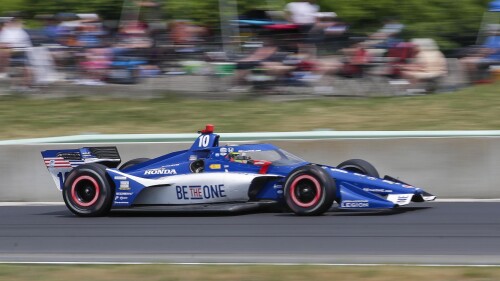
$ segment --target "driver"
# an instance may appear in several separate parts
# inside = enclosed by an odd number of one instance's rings
[[[254,161],[252,160],[250,156],[247,156],[246,153],[232,152],[231,151],[228,155],[228,158],[230,162],[235,162],[247,164],[253,164]]]

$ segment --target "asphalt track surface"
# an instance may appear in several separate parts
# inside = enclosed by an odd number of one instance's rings
[[[395,211],[359,212],[333,211],[318,217],[300,217],[286,213],[267,213],[232,215],[184,215],[172,213],[124,211],[114,211],[109,217],[93,218],[81,218],[74,216],[63,206],[20,206],[0,207],[0,262],[133,262],[202,263],[206,262],[239,263],[323,263],[346,264],[477,264],[500,265],[500,203],[457,203],[429,202],[399,209]]]

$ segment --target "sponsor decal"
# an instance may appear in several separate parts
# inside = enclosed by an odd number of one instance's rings
[[[409,198],[410,195],[399,195],[397,198],[397,203],[401,204],[406,202]]]
[[[177,163],[178,164],[174,164],[164,165],[161,167],[175,167],[181,165]]]
[[[131,192],[117,192],[116,195],[119,196],[130,196],[134,194]]]
[[[221,155],[219,153],[215,153],[215,156],[218,157]]]
[[[259,152],[263,150],[238,150],[239,153],[252,152]]]
[[[182,186],[176,186],[177,199],[182,200],[196,200],[209,199],[222,198],[227,197],[225,188],[224,184],[218,184],[214,185],[204,185]]]
[[[221,156],[225,156],[227,154],[228,150],[226,147],[222,147],[221,149],[220,147],[220,154]]]
[[[346,200],[341,202],[341,207],[348,208],[368,208],[369,206],[369,205],[368,201],[364,200]]]
[[[114,176],[114,179],[117,180],[125,180],[128,178],[124,176]]]
[[[209,165],[209,168],[215,170],[221,169],[221,164],[213,164]]]
[[[378,193],[390,193],[394,191],[391,190],[380,189],[374,188],[363,188],[364,191]]]
[[[176,170],[174,169],[168,169],[164,167],[160,167],[162,168],[159,168],[147,170],[144,173],[144,175],[173,175],[177,174]]]
[[[195,155],[190,155],[189,157],[189,161],[193,161],[197,160],[197,156]]]
[[[273,188],[276,189],[281,189],[284,187],[280,184],[274,184]]]
[[[120,190],[129,190],[131,189],[129,183],[129,181],[120,181],[119,191]]]
[[[129,202],[123,201],[116,201],[116,198],[114,204],[129,204]]]

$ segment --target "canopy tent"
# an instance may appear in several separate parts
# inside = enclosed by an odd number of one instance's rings
[[[488,11],[491,12],[500,12],[500,0],[494,0],[489,3],[489,7]]]
[[[477,38],[476,43],[478,45],[483,44],[490,33],[495,32],[500,32],[500,0],[492,0],[488,5],[488,10],[484,13],[483,18]]]

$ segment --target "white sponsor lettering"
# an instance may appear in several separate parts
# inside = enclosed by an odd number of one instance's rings
[[[346,200],[341,203],[341,207],[348,208],[365,208],[369,207],[369,205],[368,201],[362,200]]]
[[[363,190],[368,192],[383,193],[391,193],[392,191],[393,190],[378,189],[374,188],[376,189],[372,188],[363,188]]]
[[[117,192],[116,195],[119,196],[130,196],[134,194],[131,192]]]
[[[177,174],[176,170],[174,169],[167,169],[162,167],[162,168],[146,170],[144,173],[144,175],[173,175]]]

